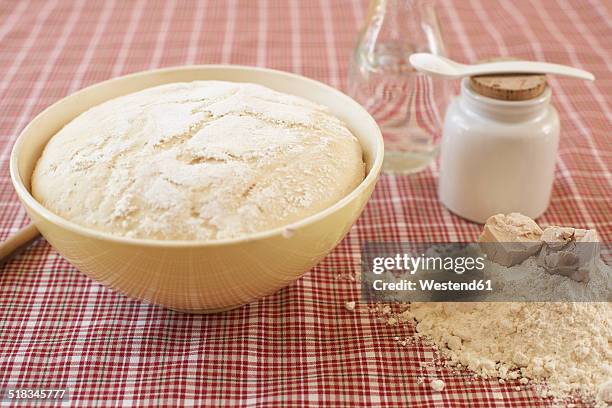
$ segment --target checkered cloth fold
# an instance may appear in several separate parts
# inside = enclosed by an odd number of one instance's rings
[[[434,350],[422,344],[400,347],[393,338],[409,336],[413,328],[385,326],[361,304],[354,313],[344,309],[345,302],[359,298],[359,287],[354,278],[361,244],[367,240],[472,241],[481,229],[445,211],[436,199],[437,164],[414,176],[383,175],[367,208],[346,239],[318,266],[284,290],[245,307],[209,317],[181,314],[126,298],[88,279],[62,259],[43,239],[0,269],[0,386],[15,385],[42,388],[69,388],[73,406],[118,405],[371,406],[546,406],[548,402],[536,399],[534,392],[511,381],[503,385],[493,380],[476,379],[427,364]],[[0,5],[0,240],[29,222],[15,197],[8,175],[8,154],[19,131],[43,108],[77,89],[115,76],[156,67],[198,63],[230,63],[265,66],[302,74],[345,89],[347,65],[358,29],[366,14],[366,3],[357,0],[121,1],[4,0]],[[463,1],[439,0],[438,7],[451,57],[469,62],[501,54],[570,64],[594,72],[598,79],[595,83],[551,77],[550,82],[562,124],[561,144],[551,205],[540,223],[596,228],[605,241],[612,239],[610,166],[612,155],[610,137],[612,3],[602,0],[570,1]],[[425,380],[432,375],[445,381],[444,391],[434,392]]]

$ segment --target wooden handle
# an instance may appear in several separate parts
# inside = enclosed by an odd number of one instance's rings
[[[34,240],[39,237],[39,232],[34,224],[29,224],[18,231],[0,244],[0,265],[6,262],[13,256],[26,247]]]

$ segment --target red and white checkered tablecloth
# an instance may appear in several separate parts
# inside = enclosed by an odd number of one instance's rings
[[[400,348],[394,338],[409,336],[413,328],[386,326],[360,304],[355,312],[345,311],[344,302],[359,298],[359,284],[348,278],[356,272],[360,244],[366,240],[468,241],[475,238],[481,227],[450,214],[436,200],[436,165],[414,176],[383,175],[367,208],[346,239],[324,261],[298,281],[270,297],[224,314],[202,316],[181,314],[129,299],[101,286],[74,269],[42,239],[0,269],[0,387],[15,385],[42,388],[69,388],[72,406],[113,405],[387,406],[537,406],[549,404],[513,382],[507,384],[455,375],[445,369],[420,365],[431,358],[433,350],[421,344]],[[9,150],[21,129],[43,108],[81,87],[119,75],[162,66],[199,63],[231,63],[265,66],[298,73],[344,89],[348,60],[367,7],[363,1],[341,0],[108,1],[2,0],[0,8],[0,240],[28,223],[10,184],[8,169]],[[611,1],[440,0],[438,9],[451,56],[467,62],[502,54],[570,64],[594,72],[599,79],[594,83],[556,78],[550,80],[562,123],[561,145],[551,206],[540,222],[596,228],[607,243],[612,239],[611,175],[612,11]],[[433,374],[447,382],[443,392],[436,392],[417,380]]]

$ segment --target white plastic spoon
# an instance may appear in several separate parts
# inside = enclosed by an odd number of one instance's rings
[[[469,65],[459,63],[444,57],[428,53],[417,53],[410,55],[409,60],[413,67],[419,71],[438,77],[457,78],[469,76],[495,74],[531,73],[536,74],[554,74],[594,81],[595,78],[593,74],[583,70],[563,65],[548,63],[529,61],[503,61]]]

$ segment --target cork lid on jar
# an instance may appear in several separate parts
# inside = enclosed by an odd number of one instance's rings
[[[498,75],[490,75],[474,76],[470,77],[470,87],[476,92],[481,95],[495,99],[511,101],[520,101],[532,99],[537,97],[543,93],[547,87],[546,76],[541,74],[508,74]],[[488,62],[504,60],[513,60],[509,58],[496,58],[481,62]]]

